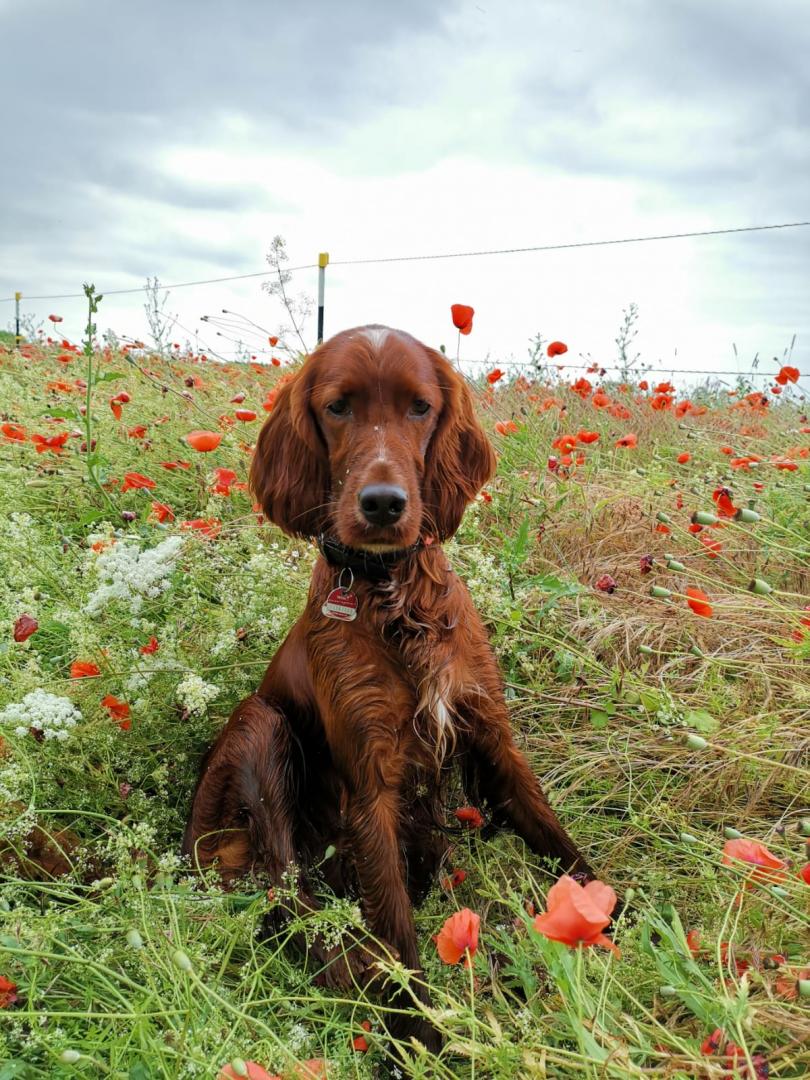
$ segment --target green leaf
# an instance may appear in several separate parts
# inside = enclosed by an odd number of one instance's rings
[[[95,382],[100,383],[114,381],[126,377],[126,373],[117,371],[108,371],[96,377]]]
[[[590,709],[590,722],[593,727],[599,729],[605,728],[609,722],[610,716],[607,711],[600,709]]]
[[[685,720],[688,725],[703,733],[711,733],[717,730],[719,726],[719,722],[708,712],[704,710],[692,710],[686,714]]]

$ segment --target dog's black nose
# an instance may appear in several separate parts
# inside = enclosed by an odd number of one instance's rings
[[[360,508],[364,517],[370,524],[378,526],[385,526],[394,524],[401,517],[407,502],[407,494],[402,488],[384,484],[368,485],[360,491],[359,498]]]

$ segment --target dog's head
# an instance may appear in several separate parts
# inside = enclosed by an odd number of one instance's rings
[[[405,548],[427,535],[443,541],[457,530],[465,508],[495,471],[495,455],[477,419],[468,385],[443,356],[401,331],[371,326],[343,332],[319,347],[281,391],[259,437],[250,473],[250,485],[268,517],[288,534],[311,538],[327,531],[349,547],[379,552]]]

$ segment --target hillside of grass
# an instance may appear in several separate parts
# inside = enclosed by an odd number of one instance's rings
[[[802,876],[810,825],[810,429],[800,383],[681,392],[651,375],[619,385],[592,373],[567,381],[553,365],[517,378],[491,371],[476,384],[481,416],[499,454],[498,475],[470,510],[447,552],[485,618],[503,670],[517,737],[572,835],[603,878],[632,901],[612,935],[622,954],[550,943],[531,927],[554,879],[515,837],[460,829],[448,807],[455,840],[452,863],[416,916],[423,962],[445,1048],[440,1057],[402,1046],[406,1059],[390,1067],[385,1004],[376,997],[319,990],[311,965],[255,933],[274,900],[260,878],[229,894],[184,865],[177,852],[201,756],[238,701],[258,685],[265,666],[302,609],[316,551],[262,521],[245,486],[252,445],[289,365],[224,364],[187,351],[166,358],[142,349],[87,349],[57,341],[0,350],[0,1080],[61,1077],[183,1078],[254,1074],[248,1060],[279,1076],[371,1077],[388,1066],[409,1077],[802,1077],[810,1072],[810,886]],[[449,915],[465,907],[481,916],[479,945],[470,969],[441,963],[433,939]],[[356,904],[324,896],[324,910],[290,928],[351,938],[362,922]],[[762,843],[775,858],[771,869],[723,863],[724,844],[741,837]],[[185,439],[195,429],[222,435],[215,450],[198,453]],[[407,982],[407,974],[393,961],[389,977]]]

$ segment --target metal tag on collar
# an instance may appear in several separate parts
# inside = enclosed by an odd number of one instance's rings
[[[354,578],[351,568],[345,566],[339,574],[337,587],[330,591],[322,607],[322,613],[325,617],[346,622],[353,621],[357,618],[358,600],[357,595],[351,591]],[[348,588],[343,585],[343,577],[347,572],[349,576]]]

